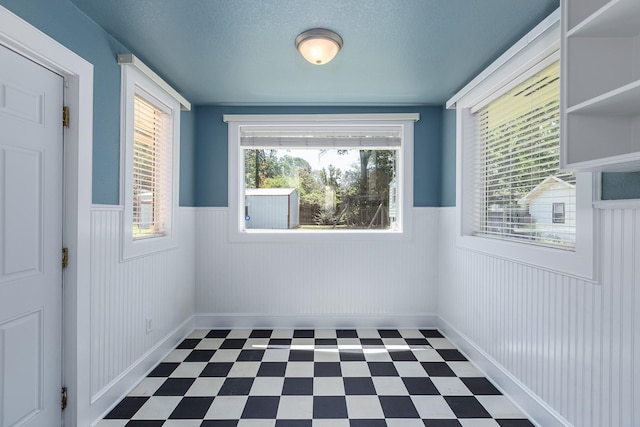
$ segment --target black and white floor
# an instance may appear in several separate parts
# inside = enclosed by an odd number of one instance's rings
[[[186,339],[99,423],[98,427],[409,427],[417,426],[440,427],[456,426],[473,427],[524,427],[533,425],[509,399],[503,395],[437,330],[229,330],[196,330]]]

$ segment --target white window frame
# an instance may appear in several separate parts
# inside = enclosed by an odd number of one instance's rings
[[[224,115],[223,120],[228,123],[229,173],[229,193],[228,197],[229,213],[229,239],[233,242],[276,242],[289,241],[294,242],[356,240],[410,239],[412,230],[413,188],[413,162],[414,124],[419,118],[419,114],[396,113],[398,114],[350,114],[328,115],[324,114],[298,115]],[[293,125],[315,127],[324,125],[385,126],[402,126],[402,142],[398,152],[398,164],[397,187],[401,200],[398,210],[400,228],[396,230],[270,230],[244,229],[244,162],[241,155],[240,138],[241,128],[247,126],[264,126],[265,124],[284,127]]]
[[[474,235],[472,218],[473,204],[473,174],[475,134],[475,118],[471,111],[476,106],[496,98],[543,67],[559,58],[560,34],[559,9],[542,22],[447,102],[447,107],[456,109],[456,240],[459,247],[585,279],[595,282],[597,275],[595,258],[596,238],[596,213],[592,207],[594,192],[594,178],[592,173],[576,173],[576,244],[574,250],[547,247],[530,243],[509,241]]]
[[[156,82],[146,73],[133,64],[121,64],[122,87],[121,100],[121,187],[120,191],[122,211],[122,259],[124,260],[174,248],[177,244],[176,229],[176,216],[178,211],[180,127],[180,102]],[[169,181],[168,207],[163,234],[134,239],[133,232],[133,161],[134,139],[134,98],[137,94],[171,116],[173,126],[172,131],[170,154],[168,158],[167,172],[170,176]]]

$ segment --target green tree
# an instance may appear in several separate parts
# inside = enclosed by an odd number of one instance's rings
[[[247,188],[259,188],[264,187],[264,179],[271,178],[280,175],[279,166],[279,162],[277,156],[277,150],[273,149],[252,149],[248,150],[245,150],[245,184]]]

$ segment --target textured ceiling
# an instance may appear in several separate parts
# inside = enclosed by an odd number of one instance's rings
[[[71,0],[74,4],[169,82],[190,101],[196,104],[244,105],[384,105],[441,104],[528,31],[559,6],[559,0]],[[294,40],[301,31],[321,26],[336,31],[344,40],[344,48],[331,63],[321,66],[309,64],[295,51]]]

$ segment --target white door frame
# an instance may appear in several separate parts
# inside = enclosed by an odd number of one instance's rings
[[[69,405],[62,415],[66,426],[88,425],[90,421],[90,352],[90,295],[89,291],[90,277],[90,213],[92,193],[93,96],[93,65],[6,9],[0,5],[0,43],[41,65],[63,76],[65,80],[65,103],[70,109],[70,124],[64,135],[64,190],[63,213],[63,245],[69,249],[69,266],[63,273],[64,292],[63,297],[63,381],[69,390]]]

